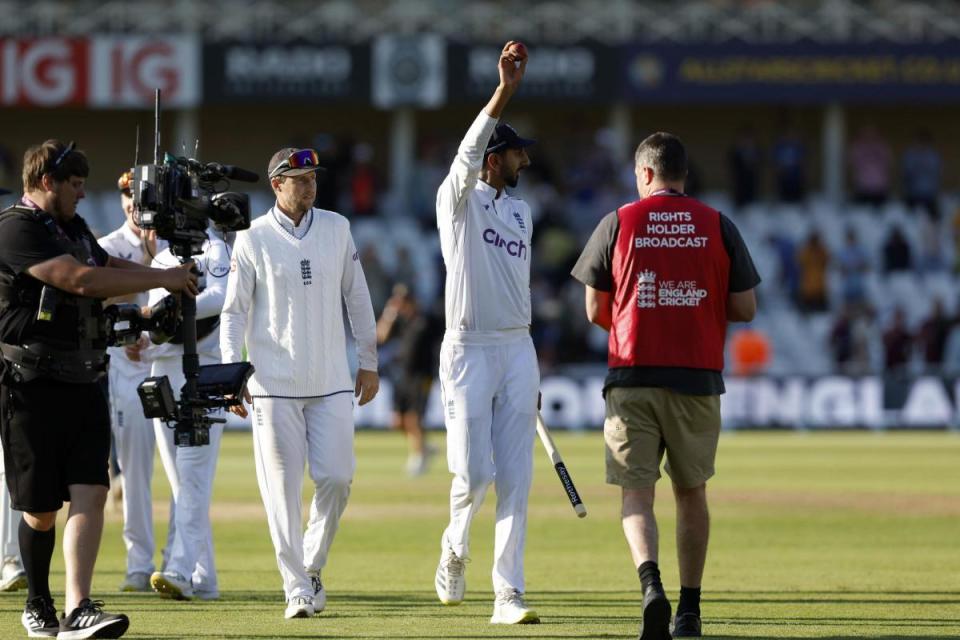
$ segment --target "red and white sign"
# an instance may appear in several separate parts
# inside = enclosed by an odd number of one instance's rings
[[[86,104],[87,100],[89,45],[88,39],[51,37],[47,38],[6,39],[0,40],[0,105],[15,106],[28,106],[32,105],[48,107]]]
[[[149,108],[153,103],[155,89],[161,88],[163,106],[182,108],[198,105],[201,97],[200,46],[196,36],[188,35],[168,36],[96,36],[89,38],[22,38],[0,39],[0,105],[53,107],[64,106],[89,106],[99,108]]]
[[[155,89],[160,88],[163,107],[184,107],[196,106],[200,101],[200,47],[196,37],[188,35],[156,37],[122,36],[99,36],[93,39],[91,62],[91,87],[90,106],[99,108],[148,107],[153,105]]]

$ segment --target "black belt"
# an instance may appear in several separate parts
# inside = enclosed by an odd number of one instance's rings
[[[33,343],[25,345],[15,345],[0,343],[0,351],[11,370],[11,374],[16,382],[28,382],[40,377],[71,383],[84,383],[95,382],[106,374],[109,357],[101,350],[86,350],[64,351],[52,348],[40,343]]]

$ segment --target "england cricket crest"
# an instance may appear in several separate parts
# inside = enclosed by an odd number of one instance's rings
[[[300,263],[302,280],[304,285],[308,285],[312,284],[312,271],[310,261],[307,259],[303,259]]]
[[[655,308],[657,295],[656,286],[656,272],[649,270],[642,270],[637,277],[637,304],[639,308]]]

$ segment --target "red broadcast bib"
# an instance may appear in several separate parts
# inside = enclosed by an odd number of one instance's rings
[[[619,231],[612,258],[613,282],[612,321],[609,342],[609,367],[681,367],[722,371],[730,261],[722,239],[719,213],[696,200],[676,192],[659,192],[651,196],[618,209]]]

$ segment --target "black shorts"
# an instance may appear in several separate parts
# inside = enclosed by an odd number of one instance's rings
[[[398,414],[414,412],[422,416],[426,407],[433,381],[432,377],[411,375],[397,380],[394,385],[394,395],[393,399],[394,409]]]
[[[110,418],[108,400],[101,385],[97,383],[75,384],[39,379],[27,383],[0,385],[0,426],[7,483],[14,509],[34,513],[58,511],[69,498],[68,485],[76,484],[109,486],[108,463],[110,451]]]

